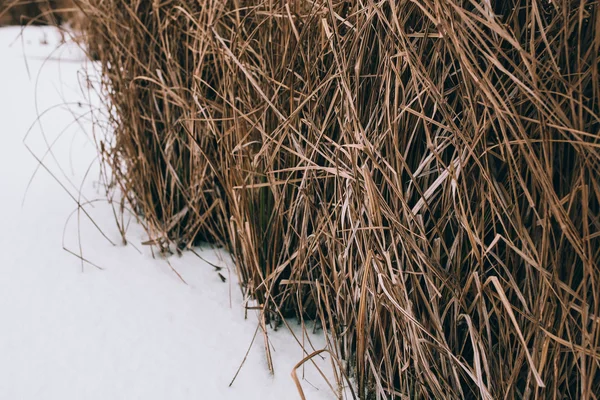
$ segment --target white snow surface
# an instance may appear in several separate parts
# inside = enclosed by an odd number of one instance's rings
[[[104,198],[89,115],[91,98],[84,96],[86,70],[94,69],[74,43],[60,44],[58,32],[51,28],[27,28],[24,32],[15,27],[0,30],[0,399],[295,399],[299,396],[290,374],[295,364],[306,355],[287,329],[268,330],[276,375],[268,371],[261,330],[234,385],[228,386],[248,349],[258,324],[254,311],[244,318],[243,300],[231,260],[225,252],[207,248],[198,250],[203,258],[223,267],[224,284],[213,267],[189,252],[168,258],[171,264],[186,280],[187,286],[173,273],[165,259],[153,258],[149,248],[140,244],[147,238],[138,223],[130,222],[127,236],[132,245],[122,246],[111,207]],[[314,366],[307,362],[298,372],[307,399],[333,399],[337,398]],[[294,328],[298,339],[319,349],[326,347],[323,334],[302,334],[302,329]],[[105,234],[118,245],[110,245],[78,207],[67,191],[84,205]],[[327,356],[314,358],[333,384],[331,363]],[[63,250],[63,246],[103,269],[92,266]],[[45,164],[41,168],[26,146]]]

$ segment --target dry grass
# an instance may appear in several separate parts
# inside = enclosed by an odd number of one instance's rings
[[[115,133],[101,144],[102,157],[113,173],[115,189],[124,194],[124,206],[135,208],[157,245],[175,243],[182,249],[202,239],[227,245],[234,256],[246,293],[259,301],[264,324],[278,324],[286,318],[315,319],[330,337],[330,351],[341,361],[343,374],[355,377],[360,398],[377,394],[382,398],[597,398],[600,388],[600,181],[599,87],[600,5],[598,1],[536,0],[289,1],[246,0],[216,1],[77,0],[88,21],[92,53],[101,60]]]

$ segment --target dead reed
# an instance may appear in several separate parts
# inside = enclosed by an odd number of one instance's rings
[[[76,0],[87,18],[91,51],[101,61],[115,134],[101,143],[101,154],[127,204],[137,211],[156,244],[184,248],[204,239],[224,244],[232,251],[246,293],[259,301],[264,325],[292,316],[318,321],[330,338],[330,350],[342,363],[342,373],[357,379],[358,397],[401,398],[597,398],[600,391],[600,184],[599,83],[600,9],[599,1],[544,0],[411,0],[368,2],[353,0],[248,0],[216,1]]]

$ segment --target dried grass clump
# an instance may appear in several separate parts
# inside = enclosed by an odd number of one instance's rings
[[[102,145],[102,155],[127,203],[136,210],[157,244],[177,243],[181,249],[203,239],[225,244],[233,254],[246,291],[261,304],[263,323],[276,323],[284,317],[316,318],[331,339],[330,351],[343,361],[343,373],[355,377],[361,398],[374,393],[384,398],[597,398],[600,388],[600,181],[599,86],[600,6],[597,1],[525,0],[300,1],[215,1],[77,0],[89,23],[89,37],[102,64],[115,135]]]

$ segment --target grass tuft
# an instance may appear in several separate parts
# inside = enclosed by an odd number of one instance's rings
[[[258,300],[264,325],[292,317],[317,320],[330,339],[329,351],[342,363],[341,372],[356,379],[359,397],[400,398],[596,398],[600,392],[600,188],[599,80],[600,8],[598,1],[544,0],[281,1],[249,0],[216,1],[76,0],[85,16],[91,54],[101,62],[115,135],[101,145],[102,160],[111,168],[115,188],[139,215],[155,243],[175,243],[182,249],[204,240],[223,244],[232,252],[247,295]]]

